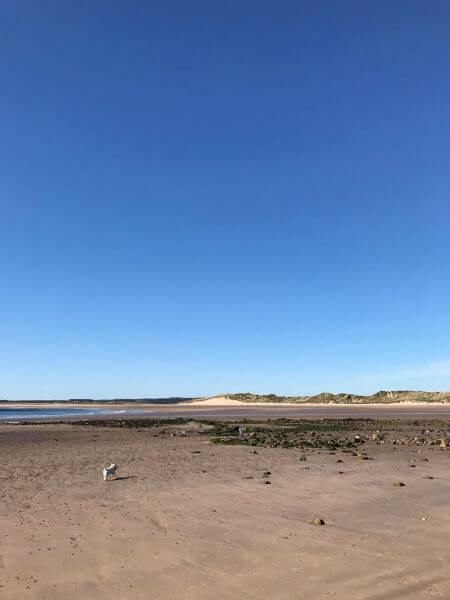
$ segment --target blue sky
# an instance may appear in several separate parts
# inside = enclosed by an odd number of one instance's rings
[[[395,388],[450,389],[450,163],[450,37],[450,5],[445,1],[394,3],[385,1],[257,2],[86,2],[6,0],[0,10],[0,117],[0,398],[40,398],[195,395],[242,391],[302,394],[330,391],[369,392]]]

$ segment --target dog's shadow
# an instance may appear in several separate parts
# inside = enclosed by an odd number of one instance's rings
[[[131,476],[120,476],[113,478],[115,479],[110,479],[111,482],[116,481],[120,481],[129,479],[138,477],[133,475]]]

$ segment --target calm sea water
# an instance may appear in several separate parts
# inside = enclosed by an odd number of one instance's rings
[[[62,418],[70,416],[74,416],[82,418],[88,415],[109,415],[122,413],[126,411],[109,409],[87,408],[76,408],[72,407],[64,408],[31,408],[0,408],[0,421],[19,421],[29,419],[43,418],[47,419]]]

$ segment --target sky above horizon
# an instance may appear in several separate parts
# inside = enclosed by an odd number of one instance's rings
[[[369,393],[382,389],[450,390],[450,152],[450,3],[443,1],[395,3],[385,1],[257,2],[86,2],[6,0],[0,8],[1,143],[0,149],[0,398],[27,398],[192,396],[231,392],[311,394],[323,391]]]

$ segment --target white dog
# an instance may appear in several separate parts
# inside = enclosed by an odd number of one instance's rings
[[[118,467],[115,463],[113,463],[108,467],[103,467],[103,480],[106,481],[107,477],[110,476],[114,476],[116,475],[116,471]]]

